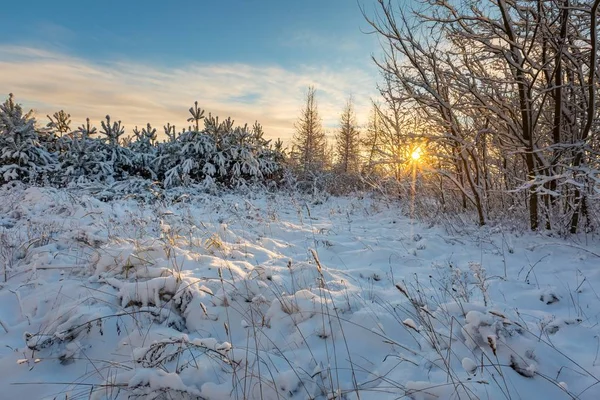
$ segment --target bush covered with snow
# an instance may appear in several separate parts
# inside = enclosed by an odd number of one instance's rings
[[[139,186],[139,179],[148,180],[147,185],[158,185],[166,189],[180,186],[201,185],[208,187],[243,187],[256,184],[268,185],[278,183],[283,176],[284,152],[280,141],[273,144],[264,138],[262,127],[257,122],[252,128],[236,126],[230,118],[221,121],[212,115],[204,118],[204,111],[197,107],[190,109],[195,126],[178,133],[170,124],[164,126],[166,141],[159,142],[156,129],[149,124],[140,130],[136,127],[133,131],[134,137],[127,137],[121,121],[114,121],[107,115],[99,131],[89,121],[72,132],[66,122],[59,124],[53,118],[46,128],[38,128],[30,113],[24,113],[22,107],[11,96],[0,108],[0,185],[12,181],[49,184],[59,186],[117,185],[122,188]],[[133,178],[137,179],[138,183],[118,185]],[[204,127],[199,126],[203,119]]]
[[[56,165],[55,154],[50,153],[40,142],[40,136],[35,126],[35,119],[31,116],[31,112],[25,113],[20,105],[14,101],[12,93],[7,100],[0,107],[0,184],[16,181],[21,181],[29,183],[35,183],[39,181],[43,181]]]
[[[278,181],[282,172],[283,153],[281,148],[271,147],[269,142],[263,138],[262,128],[257,123],[251,130],[247,126],[241,127],[235,127],[231,118],[220,122],[217,117],[210,116],[204,119],[205,126],[203,131],[187,131],[181,134],[178,138],[159,145],[158,174],[167,188],[191,182],[213,181],[233,187],[261,181]]]

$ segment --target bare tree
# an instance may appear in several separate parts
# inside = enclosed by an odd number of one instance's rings
[[[449,55],[444,55],[443,48],[444,31],[439,31],[435,34],[421,35],[419,30],[402,10],[396,14],[390,2],[380,1],[381,11],[379,20],[371,22],[376,31],[385,37],[388,41],[383,60],[376,60],[386,79],[386,99],[391,108],[397,108],[399,104],[411,104],[422,119],[436,122],[437,129],[420,136],[438,142],[438,158],[442,159],[452,168],[440,168],[438,172],[458,188],[464,199],[463,203],[469,200],[476,208],[480,225],[485,224],[485,215],[479,175],[481,170],[472,138],[474,134],[471,127],[465,124],[465,116],[457,105],[462,100],[451,85],[455,78],[451,66],[459,60]]]
[[[481,224],[491,208],[519,205],[528,214],[530,229],[557,226],[560,231],[576,232],[582,216],[589,220],[587,198],[593,197],[599,146],[595,133],[599,127],[598,102],[595,94],[598,88],[597,37],[597,14],[600,0],[529,0],[477,2],[458,0],[453,2],[422,0],[415,3],[413,12],[397,6],[390,0],[377,0],[377,15],[367,18],[376,33],[384,38],[384,56],[375,60],[386,78],[386,103],[410,106],[410,111],[433,125],[426,135],[436,149],[437,173],[456,187],[466,201],[476,207]],[[504,196],[510,196],[510,202],[504,203]],[[503,197],[492,194],[503,191]]]

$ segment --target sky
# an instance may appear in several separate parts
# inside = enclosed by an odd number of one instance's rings
[[[371,57],[380,50],[377,37],[367,34],[368,26],[361,12],[361,6],[371,13],[374,0],[224,0],[202,1],[109,0],[95,1],[69,0],[30,0],[26,2],[10,1],[3,5],[0,15],[0,95],[6,97],[11,91],[24,107],[34,109],[39,120],[46,122],[45,115],[63,109],[72,115],[72,127],[81,125],[87,116],[97,125],[107,113],[115,120],[122,120],[128,131],[149,122],[158,127],[170,122],[180,128],[187,126],[188,108],[197,100],[203,109],[222,118],[230,116],[239,124],[261,122],[268,137],[290,140],[308,85],[316,86],[319,109],[326,129],[333,132],[338,123],[339,115],[348,97],[353,96],[359,123],[365,123],[371,99],[376,98],[379,75]]]

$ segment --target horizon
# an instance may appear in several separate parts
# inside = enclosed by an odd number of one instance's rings
[[[107,113],[115,120],[121,120],[127,132],[150,123],[159,128],[168,122],[180,128],[187,127],[187,109],[196,101],[208,113],[224,118],[231,117],[238,125],[262,123],[267,138],[280,138],[287,143],[291,141],[308,86],[314,85],[324,129],[330,134],[337,128],[339,117],[348,98],[352,95],[359,124],[365,124],[371,100],[378,94],[376,88],[379,75],[371,57],[379,48],[377,40],[366,32],[368,25],[361,13],[361,3],[336,0],[325,3],[313,0],[299,4],[282,4],[273,0],[249,3],[241,0],[231,0],[217,4],[182,1],[168,5],[152,1],[141,8],[132,3],[122,4],[112,0],[102,4],[82,5],[72,0],[62,1],[58,6],[35,0],[26,15],[14,4],[9,4],[0,21],[0,81],[4,98],[11,92],[26,110],[33,109],[39,122],[44,123],[46,116],[62,109],[72,116],[72,128],[81,125],[88,117],[97,126]],[[197,14],[198,21],[174,23]]]

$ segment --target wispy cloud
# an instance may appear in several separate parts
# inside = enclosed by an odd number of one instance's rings
[[[222,117],[231,116],[238,123],[253,123],[256,119],[263,124],[268,136],[290,139],[293,133],[293,126],[299,112],[307,86],[316,86],[320,111],[326,127],[336,127],[338,116],[348,96],[353,95],[360,120],[368,111],[369,100],[375,93],[376,76],[370,71],[354,68],[335,70],[324,67],[303,66],[291,71],[278,66],[261,66],[241,64],[192,64],[171,68],[117,61],[98,63],[60,53],[27,47],[0,46],[0,89],[13,93],[24,106],[35,109],[40,119],[44,119],[46,114],[62,109],[72,114],[74,124],[81,124],[87,116],[97,123],[107,114],[122,121],[129,129],[151,123],[160,127],[168,121],[182,127],[187,125],[187,109],[196,99],[206,111]]]

